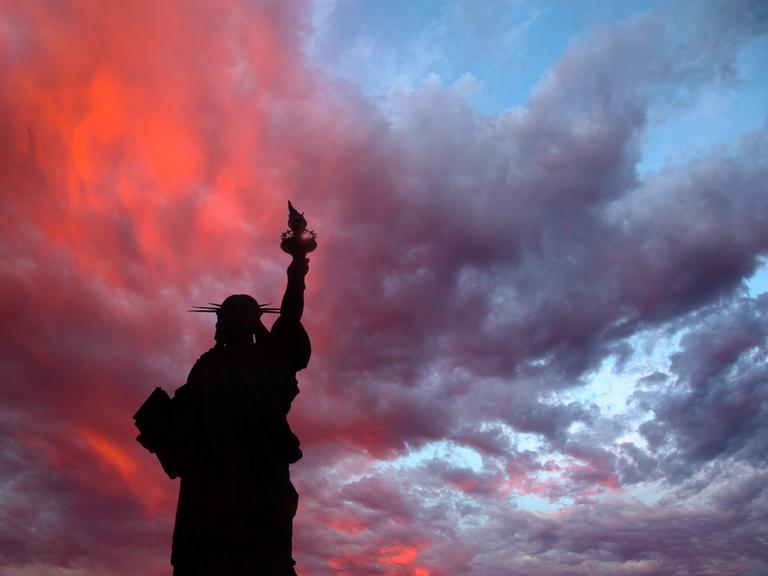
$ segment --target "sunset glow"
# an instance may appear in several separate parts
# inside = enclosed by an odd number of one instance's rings
[[[304,319],[314,350],[289,417],[305,456],[290,470],[301,499],[294,527],[294,556],[301,576],[715,575],[757,576],[768,572],[768,354],[768,188],[768,10],[761,0],[626,2],[435,1],[347,2],[332,0],[106,2],[37,0],[0,3],[0,338],[0,439],[0,574],[12,576],[167,575],[178,481],[166,478],[155,457],[138,445],[131,416],[157,385],[172,393],[213,340],[213,318],[185,311],[242,292],[278,306],[289,258],[278,249],[289,198],[307,217],[320,245],[311,255]]]

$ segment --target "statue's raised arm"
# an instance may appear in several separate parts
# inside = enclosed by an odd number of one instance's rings
[[[286,362],[288,370],[294,374],[307,366],[311,353],[311,346],[309,338],[301,322],[304,306],[305,277],[308,272],[308,260],[306,255],[317,247],[316,234],[307,228],[307,220],[289,203],[289,216],[288,221],[289,229],[282,234],[281,249],[292,256],[292,260],[287,270],[287,283],[281,304],[279,317],[272,327],[270,340],[278,353]],[[298,388],[290,387],[289,396],[291,400],[298,392]],[[296,385],[293,375],[290,379]]]
[[[308,271],[308,259],[306,255],[317,247],[315,231],[307,230],[307,222],[303,214],[298,212],[289,201],[288,203],[289,211],[288,225],[289,229],[282,234],[281,249],[292,255],[293,259],[287,270],[288,279],[286,289],[281,304],[280,312],[283,317],[300,320],[303,314],[305,284],[304,279]]]

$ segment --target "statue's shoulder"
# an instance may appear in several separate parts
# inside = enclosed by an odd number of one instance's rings
[[[199,363],[204,364],[221,361],[222,353],[217,347],[213,347],[201,355],[196,362],[197,365]]]
[[[222,361],[223,353],[214,347],[202,354],[194,364],[190,372],[190,381],[196,377],[200,377],[211,373]]]
[[[190,396],[197,396],[203,391],[208,389],[213,381],[216,380],[216,376],[219,372],[219,367],[221,363],[222,351],[212,348],[200,356],[191,368],[185,384],[176,389],[174,397],[184,398]]]
[[[303,325],[299,319],[281,315],[276,321],[272,328],[271,332],[277,354],[284,356],[290,364],[293,371],[298,371],[307,367],[311,352],[311,343],[308,335]]]

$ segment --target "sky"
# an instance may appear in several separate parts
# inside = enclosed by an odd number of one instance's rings
[[[305,454],[290,472],[301,498],[294,526],[294,554],[300,576],[768,575],[768,49],[768,3],[748,0],[674,2],[376,1],[179,1],[103,3],[91,0],[0,2],[0,573],[4,576],[168,575],[177,485],[136,441],[131,416],[154,388],[178,389],[197,357],[214,344],[212,319],[185,309],[241,292],[276,303],[284,288],[287,257],[278,249],[290,198],[317,232],[319,247],[311,256],[304,321],[314,347],[289,419]]]

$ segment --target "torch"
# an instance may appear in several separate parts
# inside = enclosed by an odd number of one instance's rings
[[[303,214],[298,212],[288,200],[289,215],[288,222],[289,229],[281,234],[281,249],[285,252],[292,255],[295,260],[303,258],[310,252],[314,251],[317,247],[316,234],[313,230],[307,230],[307,222]]]

